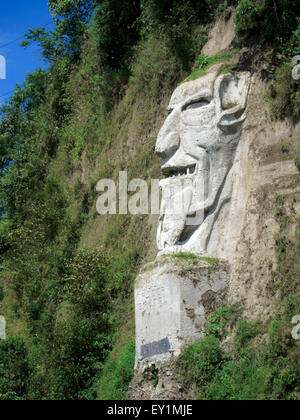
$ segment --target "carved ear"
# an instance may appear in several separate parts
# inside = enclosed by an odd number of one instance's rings
[[[216,80],[215,91],[217,106],[217,112],[219,116],[218,127],[223,131],[233,133],[240,128],[246,117],[246,108],[247,100],[250,84],[250,73],[246,72],[243,73],[222,75]]]

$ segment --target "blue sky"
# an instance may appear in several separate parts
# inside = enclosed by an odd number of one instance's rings
[[[49,24],[47,30],[53,29],[52,18],[47,6],[47,0],[14,0],[12,1],[1,2],[0,13],[0,47],[20,37],[23,37],[25,32],[30,28],[35,28]],[[5,95],[8,92],[12,91],[15,87],[16,83],[22,84],[27,73],[35,70],[40,67],[45,67],[45,63],[41,59],[40,49],[36,46],[30,46],[25,49],[20,46],[22,39],[0,48],[0,55],[4,56],[6,60],[6,80],[0,79],[0,106],[12,93]]]

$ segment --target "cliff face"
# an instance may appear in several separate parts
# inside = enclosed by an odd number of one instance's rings
[[[228,224],[228,218],[223,221],[225,242],[229,243],[228,252],[232,270],[231,279],[229,283],[229,300],[233,302],[242,301],[245,306],[247,315],[252,319],[267,320],[274,312],[274,306],[280,297],[280,293],[274,285],[281,269],[278,255],[280,238],[285,238],[289,248],[294,249],[295,264],[297,264],[297,247],[299,223],[299,170],[296,164],[295,158],[300,136],[300,125],[289,120],[277,121],[279,110],[271,112],[270,101],[268,97],[269,81],[264,79],[263,75],[269,59],[249,60],[245,69],[243,59],[254,52],[249,49],[244,49],[237,53],[235,68],[251,71],[251,82],[247,107],[247,114],[237,155],[238,164],[236,185],[232,198],[233,223]],[[217,21],[210,33],[209,40],[202,50],[202,54],[209,52],[213,55],[225,53],[233,42],[234,24],[232,17],[228,20],[223,18]],[[289,253],[290,249],[282,249],[283,253]]]
[[[3,113],[6,122],[1,123],[0,151],[7,149],[1,168],[1,200],[5,200],[5,215],[0,222],[0,313],[6,320],[6,340],[0,341],[0,358],[7,367],[0,374],[0,399],[34,398],[69,399],[125,399],[134,374],[136,329],[134,303],[134,286],[136,277],[141,287],[147,282],[147,273],[154,268],[156,274],[149,279],[148,295],[140,294],[147,304],[147,317],[155,305],[155,314],[160,314],[161,300],[151,304],[151,294],[162,271],[171,291],[164,301],[177,315],[178,328],[173,328],[171,315],[166,317],[164,336],[156,337],[157,330],[143,331],[143,321],[136,326],[143,332],[143,355],[167,348],[168,323],[178,347],[175,360],[149,362],[147,369],[138,371],[130,387],[130,398],[277,399],[298,399],[300,374],[298,341],[291,338],[292,318],[300,313],[299,288],[299,214],[299,89],[291,74],[290,57],[299,50],[299,36],[292,17],[279,25],[270,2],[250,7],[248,2],[211,2],[202,10],[199,2],[176,2],[166,11],[153,1],[145,1],[141,16],[138,6],[132,16],[97,12],[81,43],[81,58],[70,64],[66,58],[53,65],[47,76],[42,71],[32,76]],[[166,121],[174,118],[174,109],[167,110],[172,94],[198,85],[206,75],[224,90],[219,110],[224,118],[222,128],[231,135],[225,158],[233,168],[234,181],[224,195],[224,207],[208,206],[204,217],[213,216],[216,228],[210,235],[212,245],[199,257],[196,240],[189,249],[177,248],[176,224],[171,237],[157,239],[157,228],[161,222],[160,215],[99,215],[96,210],[98,180],[110,179],[118,183],[120,172],[127,171],[128,180],[139,178],[150,184],[152,179],[162,179],[161,158],[167,151],[159,141]],[[209,95],[186,104],[176,93],[175,98],[191,116],[184,116],[194,130],[196,106],[209,106]],[[130,20],[130,36],[119,33],[114,21],[104,21],[108,15]],[[239,105],[235,116],[227,114],[241,102],[241,77],[249,78],[247,105]],[[216,159],[214,178],[215,192],[225,185],[222,174],[227,168]],[[274,25],[290,49],[282,56],[283,45],[274,47],[270,29]],[[180,169],[190,176],[194,165],[181,156]],[[208,171],[207,156],[202,153],[198,158],[205,178]],[[157,244],[164,244],[170,245],[155,262],[158,252]],[[240,136],[236,146],[237,130],[229,126],[235,117]],[[300,6],[286,0],[284,7],[293,10]],[[179,229],[179,237],[189,238],[190,233]],[[228,95],[233,84],[238,95]],[[174,152],[178,145],[175,141],[168,150]],[[116,35],[110,45],[110,28]],[[216,131],[224,144],[227,138]],[[257,33],[262,46],[257,46]],[[219,148],[213,145],[217,157]],[[233,150],[234,162],[229,160]],[[7,168],[10,159],[15,163]]]
[[[294,125],[291,121],[280,122],[272,120],[269,111],[269,105],[263,94],[266,90],[266,84],[261,81],[258,72],[253,75],[251,92],[249,100],[249,110],[244,135],[249,147],[248,155],[245,164],[246,169],[245,189],[247,197],[247,204],[243,212],[243,226],[234,260],[233,267],[232,281],[230,285],[230,295],[234,301],[242,299],[245,305],[247,315],[252,319],[266,320],[274,314],[274,306],[282,297],[283,290],[278,289],[278,279],[285,274],[279,272],[283,269],[282,264],[289,263],[283,259],[295,258],[294,262],[297,266],[298,233],[299,225],[299,171],[294,161],[295,147],[299,138],[299,124]],[[286,283],[290,281],[281,279]]]
[[[278,122],[271,113],[267,99],[268,82],[261,80],[266,61],[258,63],[249,62],[247,68],[251,73],[251,80],[248,97],[245,106],[240,108],[243,112],[247,109],[242,132],[237,148],[231,151],[235,156],[223,184],[214,213],[201,220],[202,225],[184,242],[176,244],[183,214],[179,217],[166,213],[159,228],[158,244],[162,246],[161,255],[173,254],[175,259],[168,269],[165,260],[158,258],[155,262],[155,268],[149,266],[136,280],[136,374],[130,390],[130,396],[135,399],[158,399],[195,398],[196,394],[182,385],[182,378],[178,373],[178,364],[175,360],[187,345],[195,343],[209,333],[211,311],[206,311],[202,304],[208,299],[210,307],[215,311],[227,306],[241,305],[244,319],[266,325],[277,315],[279,302],[297,297],[299,234],[299,211],[300,175],[295,160],[295,153],[300,126],[289,121]],[[206,123],[205,140],[201,144],[201,129],[195,134],[196,116],[190,128],[188,117],[184,116],[185,131],[190,133],[188,147],[184,143],[185,132],[180,135],[180,142],[175,153],[174,145],[176,130],[175,118],[171,115],[158,135],[156,148],[160,155],[172,145],[172,158],[163,162],[162,170],[191,165],[190,159],[184,152],[192,150],[193,137],[197,136],[197,147],[203,146],[210,155],[208,178],[218,179],[216,172],[222,173],[222,169],[214,167],[214,151],[212,147],[216,138],[210,138]],[[180,278],[178,287],[175,277],[176,256],[189,258],[190,251],[210,257],[225,257],[229,268],[222,288],[214,290],[215,278],[207,278],[203,267],[191,267],[177,274]],[[232,44],[233,20],[227,21],[223,18],[217,22],[210,32],[210,39],[201,52],[210,50],[221,56]],[[193,97],[203,89],[209,89],[211,79],[217,77],[215,71],[222,68],[221,64],[208,69],[196,82],[184,83],[174,92],[169,107],[176,110],[176,101],[188,94]],[[234,104],[234,90],[238,86],[239,70],[243,57],[251,54],[250,50],[245,49],[235,55],[232,64],[232,75],[237,71],[235,84],[226,88],[231,95],[230,103]],[[230,337],[222,337],[224,348],[233,345],[236,333],[233,327]],[[223,158],[218,160],[224,169],[228,156],[220,140],[219,150]],[[192,311],[195,330],[184,319],[188,311]],[[179,180],[162,181],[163,196],[168,183],[174,183],[174,192]],[[204,124],[205,117],[197,114],[199,127]],[[211,216],[213,221],[208,230],[203,227]],[[168,199],[170,204],[181,193],[174,193]],[[262,329],[259,339],[266,340],[266,330]],[[200,289],[194,283],[198,272]],[[212,180],[207,197],[214,191]],[[157,383],[153,389],[153,375],[157,377]],[[216,291],[222,292],[216,300]],[[197,156],[196,150],[191,156]]]

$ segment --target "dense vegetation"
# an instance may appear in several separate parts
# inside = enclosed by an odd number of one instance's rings
[[[300,349],[295,340],[291,337],[291,320],[300,308],[300,303],[291,297],[280,306],[277,316],[269,323],[265,325],[259,322],[253,323],[249,322],[243,318],[241,309],[237,306],[225,307],[218,311],[211,317],[206,337],[199,343],[186,349],[178,361],[178,370],[184,387],[187,392],[193,391],[199,399],[214,400],[298,400],[300,389]],[[228,342],[228,336],[232,337]]]
[[[0,110],[0,310],[7,318],[9,338],[0,343],[0,399],[63,399],[126,398],[127,387],[132,375],[134,358],[133,281],[142,261],[150,256],[151,225],[144,216],[98,217],[95,207],[95,184],[102,177],[117,179],[119,170],[126,169],[131,177],[159,177],[159,161],[152,152],[158,128],[165,115],[166,101],[175,85],[196,71],[206,68],[212,61],[200,55],[210,24],[231,5],[235,5],[239,45],[253,46],[256,41],[273,51],[272,62],[279,69],[269,75],[273,80],[270,96],[273,104],[279,101],[282,109],[279,116],[299,117],[299,90],[288,74],[291,57],[299,52],[300,29],[298,0],[257,1],[185,0],[50,0],[49,4],[55,23],[55,30],[49,33],[43,28],[29,30],[23,46],[36,41],[41,47],[44,59],[49,63],[49,71],[38,70],[27,77],[22,86],[17,86],[13,96]],[[273,362],[272,353],[264,363],[251,352],[246,356],[249,340],[255,336],[256,328],[245,324],[244,337],[240,337],[231,359],[227,360],[214,334],[185,354],[188,362],[192,358],[198,367],[196,383],[204,389],[202,397],[275,396],[279,398],[289,397],[299,384],[289,372],[292,368],[286,348],[281,349],[280,364],[269,369]],[[243,373],[260,377],[267,388],[246,391]],[[219,375],[235,381],[237,392],[229,391],[232,387],[217,389]],[[274,381],[278,382],[279,391],[274,394]],[[282,262],[282,269],[292,271]],[[238,371],[240,376],[231,376]]]

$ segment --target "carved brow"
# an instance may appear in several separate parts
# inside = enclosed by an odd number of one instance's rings
[[[201,91],[203,92],[199,93],[198,94],[188,98],[185,100],[182,106],[182,111],[186,109],[189,106],[196,103],[207,102],[208,105],[211,102],[212,98],[212,97],[211,93],[207,91],[206,92]]]
[[[189,102],[183,106],[182,111],[185,111],[189,109],[195,109],[200,108],[206,106],[210,104],[211,100],[210,98],[198,98],[200,99],[196,99],[190,102]]]

